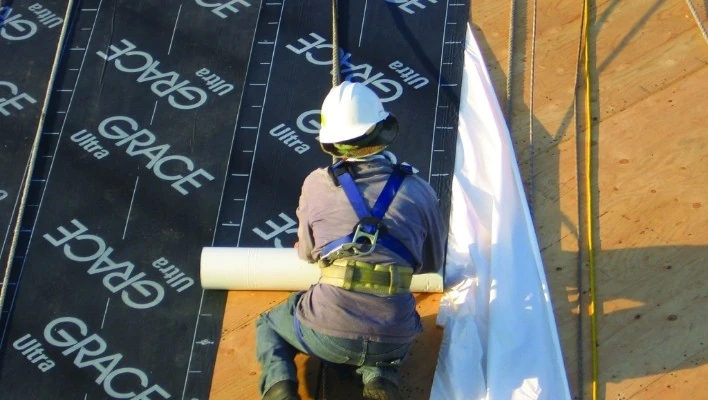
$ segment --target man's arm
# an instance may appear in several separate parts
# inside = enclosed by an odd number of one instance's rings
[[[317,262],[312,257],[312,251],[314,248],[314,239],[310,224],[310,211],[308,207],[307,195],[307,179],[303,185],[301,196],[300,195],[299,204],[296,213],[298,220],[298,241],[296,247],[299,258],[300,258],[311,263]]]
[[[425,212],[427,227],[426,237],[423,246],[423,253],[422,267],[419,273],[437,272],[442,270],[445,257],[447,234],[447,226],[443,220],[442,216],[439,209],[436,194],[432,188],[428,187],[431,199]]]

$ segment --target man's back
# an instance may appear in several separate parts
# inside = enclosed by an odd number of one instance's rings
[[[406,177],[383,218],[383,223],[390,234],[403,243],[423,267],[415,272],[435,272],[442,266],[446,230],[439,211],[436,196],[429,184],[415,175]],[[314,171],[305,179],[297,213],[299,221],[299,256],[303,259],[314,262],[318,260],[325,245],[351,233],[359,219],[341,187],[337,187],[331,175],[323,168]],[[386,157],[377,156],[369,161],[351,163],[355,181],[364,198],[370,207],[374,204],[388,179],[394,166]],[[370,256],[359,256],[358,260],[376,264],[385,264],[408,265],[405,261],[383,246],[378,246]]]
[[[420,321],[415,309],[415,301],[410,293],[383,296],[354,292],[332,286],[319,284],[312,287],[301,299],[297,312],[302,323],[335,336],[354,339],[365,338],[376,341],[404,342],[412,339],[420,330]],[[445,227],[440,215],[435,194],[428,183],[414,175],[406,176],[383,218],[383,222],[389,234],[404,244],[421,265],[415,272],[431,272],[439,270],[442,264],[445,238]],[[309,175],[304,182],[298,210],[299,225],[299,256],[313,263],[321,257],[323,247],[332,241],[350,234],[359,220],[342,188],[336,186],[335,181],[326,169],[318,169]],[[366,161],[350,163],[353,177],[369,208],[375,203],[395,166],[384,156],[376,156]],[[379,244],[371,254],[356,256],[356,260],[374,264],[393,264],[399,266],[411,266],[394,252]]]

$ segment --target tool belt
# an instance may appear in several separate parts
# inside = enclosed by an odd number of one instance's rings
[[[413,271],[412,267],[403,266],[374,264],[348,259],[338,259],[329,264],[320,262],[321,272],[319,283],[340,287],[346,290],[377,295],[389,295],[410,292],[410,287]]]

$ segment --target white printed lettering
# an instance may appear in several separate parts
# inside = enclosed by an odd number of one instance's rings
[[[414,14],[416,10],[411,9],[410,6],[415,6],[422,10],[426,8],[425,5],[420,2],[422,0],[385,0],[390,3],[398,4],[398,8],[399,8],[409,14]],[[437,0],[428,0],[430,3],[437,4]]]
[[[160,395],[164,398],[169,398],[170,394],[163,389],[163,388],[158,385],[153,385],[142,392],[134,396],[131,400],[152,400],[154,399],[148,395],[156,393]]]
[[[135,155],[143,155],[151,161],[146,165],[148,169],[152,168],[156,162],[164,156],[170,148],[170,145],[166,144],[154,146],[131,152],[132,151],[127,151],[128,154],[132,156]]]
[[[113,371],[107,376],[104,385],[104,389],[109,396],[116,398],[132,398],[137,394],[134,392],[120,392],[114,389],[111,382],[117,377],[123,375],[122,380],[125,380],[125,375],[132,375],[138,378],[138,381],[141,387],[146,387],[148,383],[147,375],[139,369],[127,367],[129,368],[120,368]]]
[[[195,0],[196,4],[200,6],[208,8],[212,8],[211,12],[223,19],[228,17],[222,10],[227,10],[233,13],[238,13],[239,9],[233,6],[239,4],[244,7],[250,7],[251,5],[248,1],[242,0],[230,0],[224,3],[220,2],[213,2],[213,3],[202,0]]]
[[[211,174],[201,168],[181,178],[175,182],[171,184],[172,187],[184,195],[188,194],[188,191],[182,187],[186,183],[190,184],[196,188],[200,188],[202,185],[202,183],[194,179],[198,176],[202,176],[209,181],[216,179]]]
[[[320,110],[317,109],[304,112],[299,116],[296,122],[298,129],[307,133],[318,134],[321,128],[320,119]]]
[[[33,36],[37,31],[37,25],[33,22],[22,18],[22,14],[16,14],[12,16],[8,17],[12,12],[12,8],[8,6],[0,7],[0,22],[4,22],[0,26],[0,37],[4,38],[11,41],[18,41],[27,39]]]
[[[19,91],[19,89],[16,85],[11,82],[5,81],[0,81],[0,86],[3,86],[9,89],[11,94],[12,95],[16,95]]]
[[[162,170],[163,164],[164,164],[170,161],[174,161],[179,162],[185,165],[188,171],[193,171],[194,167],[193,162],[189,158],[179,155],[170,155],[172,156],[163,157],[154,165],[153,170],[156,176],[161,179],[169,181],[177,180],[183,177],[183,175],[176,174],[174,175],[170,175],[166,173]],[[172,167],[167,170],[175,170],[178,168]]]
[[[184,186],[189,185],[199,189],[204,181],[211,181],[215,179],[213,175],[200,168],[195,170],[194,161],[182,155],[167,155],[171,145],[165,144],[152,146],[157,139],[154,133],[146,129],[140,129],[136,121],[126,116],[115,116],[107,118],[101,122],[98,129],[101,136],[108,139],[115,140],[115,145],[119,147],[127,144],[125,153],[131,156],[145,156],[148,160],[146,167],[152,170],[157,178],[170,182],[173,188],[183,195],[189,194],[189,190]]]
[[[9,89],[11,96],[15,97],[6,98],[0,97],[0,113],[5,116],[9,116],[12,114],[5,107],[11,106],[18,111],[24,109],[22,101],[32,104],[36,103],[35,99],[26,93],[20,93],[19,89],[16,85],[11,82],[5,81],[0,81],[0,87],[5,87]]]
[[[51,29],[60,25],[63,23],[63,19],[58,16],[47,8],[43,8],[39,3],[36,3],[27,8],[31,11],[38,17],[39,22]]]
[[[4,38],[11,41],[19,41],[27,39],[35,35],[38,31],[38,27],[36,23],[27,19],[23,19],[21,14],[9,15],[12,14],[12,7],[8,6],[0,7],[0,37]],[[28,10],[34,14],[42,25],[50,29],[62,25],[63,19],[48,9],[42,7],[38,2],[29,6]]]
[[[55,362],[48,357],[44,352],[45,350],[41,343],[29,334],[27,334],[13,342],[13,347],[20,352],[24,356],[42,372],[46,372],[55,366]]]
[[[415,72],[412,68],[406,67],[401,61],[395,61],[389,64],[389,68],[397,72],[404,82],[416,89],[419,89],[425,86],[429,83],[429,79],[422,77],[419,73]]]
[[[133,300],[127,290],[123,290],[121,297],[125,304],[132,308],[139,309],[147,309],[159,304],[164,297],[164,288],[158,283],[151,280],[139,280],[139,281],[132,283],[130,287],[147,299],[152,299],[152,301],[144,302],[138,302]]]
[[[84,357],[101,355],[108,348],[106,343],[98,334],[92,334],[66,348],[62,353],[65,356],[78,351],[75,357],[75,365],[82,368],[88,365],[88,363],[84,361]],[[94,348],[91,350],[92,344]]]
[[[57,240],[48,233],[42,236],[55,247],[63,246],[63,252],[68,259],[78,262],[93,262],[86,272],[90,275],[94,275],[109,272],[103,276],[102,282],[105,288],[114,293],[121,292],[121,299],[127,306],[136,309],[145,309],[153,307],[161,302],[164,297],[164,288],[158,283],[145,278],[147,274],[143,272],[135,273],[135,265],[130,261],[116,262],[110,258],[114,250],[100,237],[96,235],[88,234],[88,228],[79,221],[75,219],[70,222],[78,229],[72,232],[62,226],[56,229],[64,236]],[[78,255],[76,248],[81,248],[85,254]],[[79,245],[75,242],[89,242]]]
[[[144,82],[144,79],[141,81],[142,73],[150,68],[155,68],[156,66],[155,61],[149,53],[142,51],[133,50],[126,54],[124,57],[116,59],[114,63],[115,67],[120,71],[128,73],[136,73],[141,72],[141,75],[136,79],[138,82]],[[126,60],[135,61],[140,61],[141,57],[145,62],[141,64],[138,62],[136,67],[130,67],[126,65]],[[135,60],[131,57],[139,57],[139,60]]]
[[[96,53],[100,57],[108,61],[112,61],[119,57],[120,57],[135,49],[137,47],[127,40],[123,39],[121,42],[127,47],[122,50],[116,46],[112,44],[110,45],[108,50],[113,53],[110,56],[106,53],[100,51]]]
[[[132,156],[136,154],[135,151],[136,146],[148,146],[155,142],[155,135],[150,131],[146,129],[142,129],[130,135],[121,140],[116,141],[115,145],[119,147],[124,144],[129,143],[126,149],[126,153]],[[142,136],[143,140],[139,140]]]
[[[87,335],[88,329],[85,323],[81,320],[71,317],[62,317],[53,321],[45,327],[44,334],[46,341],[57,347],[67,347],[76,343],[78,341],[64,329],[59,329],[55,332],[60,338],[53,335],[55,326],[64,322],[68,322],[74,325],[73,327],[78,329],[80,335],[82,336]]]
[[[277,138],[282,143],[291,148],[299,154],[303,154],[305,152],[310,149],[310,146],[302,142],[297,135],[295,131],[281,123],[275,127],[270,130],[270,135]]]
[[[120,71],[128,73],[141,73],[136,80],[138,83],[153,82],[150,87],[152,92],[161,98],[166,97],[170,105],[175,108],[185,110],[197,108],[206,103],[207,94],[204,90],[190,85],[190,80],[180,80],[179,74],[173,71],[169,72],[161,72],[156,68],[161,64],[146,52],[137,50],[136,46],[125,38],[120,41],[125,47],[121,49],[114,45],[110,45],[107,52],[97,51],[97,55],[107,61],[113,61],[116,68]],[[132,59],[137,56],[138,60]]]
[[[290,217],[285,213],[281,212],[279,216],[284,222],[285,220],[285,225],[279,226],[272,221],[267,219],[266,224],[274,230],[270,233],[266,233],[262,230],[258,228],[254,228],[253,231],[255,233],[265,240],[269,240],[275,238],[274,242],[276,247],[283,247],[282,242],[278,236],[284,233],[290,234],[297,233],[297,222]]]
[[[310,144],[305,143],[297,134],[303,132],[307,134],[318,135],[320,127],[320,110],[309,110],[300,114],[296,121],[296,125],[300,132],[298,132],[282,123],[272,128],[269,132],[271,136],[276,138],[282,143],[292,149],[299,154],[303,154],[311,148]]]
[[[109,154],[108,150],[102,149],[97,151],[92,155],[97,159],[101,159],[108,155],[110,155]]]
[[[96,334],[87,335],[88,331],[87,325],[80,319],[73,317],[60,317],[47,324],[44,330],[44,338],[50,344],[60,348],[66,348],[61,352],[65,357],[75,353],[73,364],[79,368],[94,367],[99,374],[94,381],[101,386],[107,395],[114,398],[128,398],[144,400],[149,400],[148,394],[156,393],[166,399],[172,396],[158,385],[154,384],[148,387],[149,379],[146,373],[139,369],[131,367],[125,367],[117,368],[124,357],[121,353],[105,354],[108,349],[108,344],[100,335]],[[117,391],[112,382],[118,378],[121,382],[121,387],[133,388],[141,392],[131,391]],[[128,376],[137,377],[137,385],[128,385],[135,379],[129,379]]]
[[[90,252],[85,255],[78,255],[73,251],[71,246],[66,243],[63,247],[63,251],[66,257],[73,261],[80,262],[86,262],[95,260],[101,257],[107,248],[105,241],[101,238],[99,236],[87,234],[83,234],[73,239],[76,241],[88,241],[93,243],[96,248],[95,252],[91,253]],[[84,249],[91,246],[83,245],[85,246],[76,246]]]
[[[403,94],[403,88],[400,83],[390,79],[383,78],[383,73],[379,73],[372,75],[373,67],[368,64],[362,64],[356,65],[351,62],[351,55],[340,48],[340,63],[342,67],[341,72],[343,79],[349,81],[355,81],[372,87],[372,90],[380,92],[379,96],[382,102],[389,102],[397,99]],[[297,54],[304,54],[307,61],[316,65],[332,65],[331,52],[332,44],[326,42],[323,37],[315,33],[308,34],[315,41],[308,41],[302,38],[298,38],[298,43],[304,47],[298,48],[290,43],[285,47]],[[315,57],[315,50],[320,50],[319,57]]]
[[[97,159],[101,159],[110,153],[107,150],[103,148],[95,135],[84,129],[70,136],[71,140],[79,145],[83,149],[91,154]]]
[[[310,36],[316,40],[313,42],[309,42],[302,38],[297,39],[299,43],[305,46],[299,49],[294,46],[290,44],[286,45],[286,48],[290,50],[299,55],[305,53],[307,58],[309,62],[318,65],[331,65],[332,62],[331,59],[328,61],[323,61],[319,62],[311,58],[310,50],[317,48],[327,47],[328,45],[331,50],[331,45],[326,44],[326,39],[320,36],[315,33],[310,33]],[[330,55],[331,58],[331,52]]]
[[[233,84],[226,83],[226,81],[219,76],[213,73],[210,74],[209,69],[203,68],[196,72],[197,77],[201,77],[203,81],[207,83],[207,88],[213,92],[221,96],[233,90],[234,88]]]
[[[70,232],[64,227],[60,226],[57,230],[65,236],[59,240],[53,238],[50,234],[45,234],[43,237],[53,245],[56,247],[60,246],[69,241],[88,231],[88,228],[75,219],[71,221],[74,226],[78,228],[78,230],[74,232]]]
[[[89,366],[94,367],[101,374],[96,378],[95,383],[101,384],[105,380],[107,376],[117,365],[123,357],[122,353],[109,355],[95,358],[95,359],[86,361],[82,363],[78,361],[78,355],[77,358],[77,362],[74,363],[80,368]],[[102,354],[102,351],[96,354]]]
[[[163,277],[170,286],[176,289],[177,292],[181,292],[194,285],[194,279],[187,276],[180,269],[174,265],[168,265],[169,261],[165,257],[161,257],[152,263],[153,266],[163,274]]]

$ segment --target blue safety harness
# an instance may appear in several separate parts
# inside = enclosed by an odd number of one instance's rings
[[[397,239],[388,233],[382,219],[393,200],[405,177],[414,173],[411,166],[404,164],[396,164],[380,195],[371,209],[369,207],[355,183],[350,166],[345,160],[341,160],[330,166],[330,174],[337,185],[342,187],[359,220],[352,233],[339,239],[333,241],[324,246],[321,259],[326,262],[349,256],[372,254],[377,244],[381,245],[390,250],[407,262],[409,266],[416,268],[419,263],[407,247]]]
[[[380,195],[370,210],[356,184],[349,164],[342,159],[329,167],[329,172],[336,184],[342,188],[360,220],[356,225],[352,233],[339,239],[333,241],[324,246],[321,259],[326,262],[330,262],[339,258],[348,256],[372,254],[377,244],[384,246],[399,256],[415,269],[419,264],[413,255],[404,244],[387,232],[382,219],[393,200],[405,177],[414,173],[411,166],[404,164],[396,164]],[[313,354],[304,339],[298,317],[294,316],[294,329],[298,340],[308,354]]]

